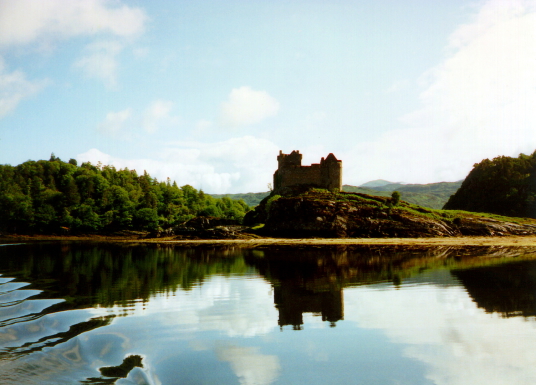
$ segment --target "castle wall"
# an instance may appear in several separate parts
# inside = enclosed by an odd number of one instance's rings
[[[296,185],[321,185],[321,170],[319,165],[313,165],[309,166],[293,166],[285,168],[276,172],[280,177],[280,182],[278,187],[282,188],[285,187],[290,187]]]
[[[290,154],[283,154],[281,151],[277,158],[279,167],[274,174],[274,188],[276,191],[283,188],[304,185],[314,186],[331,190],[341,190],[342,186],[342,162],[336,159],[333,154],[329,154],[326,159],[322,158],[321,163],[308,166],[301,166],[301,160],[302,156],[298,151],[294,151]]]

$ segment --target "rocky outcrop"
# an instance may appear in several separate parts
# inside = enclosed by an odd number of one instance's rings
[[[247,228],[246,226],[242,226],[238,221],[229,219],[210,217],[196,217],[180,225],[175,227],[174,232],[178,239],[233,239],[248,238],[251,236],[244,232]]]
[[[468,214],[458,215],[443,211],[434,211],[401,202],[400,206],[391,206],[389,198],[368,196],[364,194],[310,192],[296,196],[280,197],[262,208],[267,212],[264,231],[267,235],[283,237],[424,237],[478,235],[491,236],[536,234],[536,224],[521,224]]]

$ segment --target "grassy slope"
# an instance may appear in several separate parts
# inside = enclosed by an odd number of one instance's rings
[[[392,207],[392,210],[399,210],[404,211],[413,216],[423,217],[450,222],[457,218],[489,218],[500,221],[521,224],[525,224],[536,225],[536,219],[528,218],[509,217],[495,214],[485,213],[478,213],[460,210],[448,210],[427,208],[413,203],[401,200],[397,206]],[[353,201],[357,202],[361,205],[376,207],[383,209],[388,209],[388,204],[389,200],[384,197],[361,193],[341,193],[335,194],[319,189],[307,194],[314,194],[315,199],[325,199],[329,200],[334,198],[341,201]]]
[[[373,188],[345,185],[343,187],[343,191],[360,193],[369,195],[389,197],[394,190],[401,192],[401,199],[414,204],[435,209],[441,209],[452,194],[454,194],[460,186],[462,182],[446,182],[426,184],[405,184],[393,183]],[[243,199],[248,206],[253,207],[257,206],[263,198],[269,195],[269,191],[259,193],[223,194],[210,194],[217,199],[226,196],[232,199]]]
[[[421,206],[436,209],[441,209],[452,194],[456,193],[462,182],[458,182],[446,182],[426,184],[403,184],[395,183],[377,187],[373,189],[362,187],[343,185],[343,191],[361,193],[370,195],[390,197],[393,191],[400,191],[402,200]]]
[[[210,194],[212,197],[217,198],[228,197],[236,200],[243,199],[248,206],[253,207],[257,206],[265,197],[269,195],[269,192],[262,192],[260,193],[251,193],[229,194]]]

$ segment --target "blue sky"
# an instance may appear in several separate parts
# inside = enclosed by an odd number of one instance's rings
[[[278,151],[301,150],[306,165],[331,152],[344,161],[343,183],[356,185],[379,178],[410,183],[426,183],[464,179],[476,161],[501,155],[515,156],[536,151],[536,1],[510,0],[433,2],[424,0],[264,1],[212,1],[0,0],[0,163],[15,165],[27,160],[48,159],[52,153],[64,160],[92,161],[147,172],[161,180],[169,177],[180,185],[189,184],[210,193],[265,192],[275,170]]]

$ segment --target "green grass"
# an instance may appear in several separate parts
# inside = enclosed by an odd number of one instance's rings
[[[235,200],[242,199],[244,200],[246,204],[250,207],[254,207],[258,205],[263,199],[269,195],[269,192],[262,192],[260,193],[254,193],[232,194],[209,194],[213,197],[217,198],[228,197]]]
[[[478,213],[460,210],[450,210],[436,209],[425,207],[404,201],[400,201],[399,205],[391,207],[391,212],[396,212],[397,209],[418,217],[423,217],[448,222],[452,222],[457,218],[487,218],[505,222],[521,224],[532,224],[536,225],[536,219],[512,217],[489,213]],[[386,197],[377,197],[366,194],[358,193],[339,193],[336,200],[343,201],[352,201],[371,204],[386,210],[390,209],[388,205],[389,199]]]
[[[457,182],[446,182],[426,184],[422,185],[416,184],[401,184],[395,183],[371,188],[346,185],[343,186],[343,191],[348,192],[352,192],[385,197],[390,197],[393,191],[399,191],[401,194],[401,199],[407,202],[421,206],[436,209],[441,209],[448,200],[450,196],[456,192],[461,185],[461,181]]]
[[[384,211],[390,215],[399,214],[419,218],[427,218],[433,220],[451,223],[458,219],[469,218],[487,218],[499,221],[520,224],[531,224],[536,225],[536,219],[509,217],[495,214],[470,212],[461,210],[447,210],[425,207],[402,200],[395,206],[390,205],[391,200],[390,196],[377,196],[356,192],[334,192],[323,189],[315,188],[302,193],[296,196],[318,201],[325,201],[346,202],[355,203],[362,206]],[[281,199],[285,199],[286,197],[273,196],[270,200]]]

